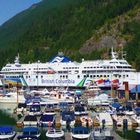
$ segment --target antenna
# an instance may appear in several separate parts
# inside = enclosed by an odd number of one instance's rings
[[[112,58],[113,59],[117,59],[118,57],[117,53],[114,51],[113,50],[113,46],[112,48],[112,52],[111,50]]]

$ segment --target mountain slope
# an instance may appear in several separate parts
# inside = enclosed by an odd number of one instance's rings
[[[138,13],[138,8],[140,5],[140,1],[138,0],[77,0],[44,0],[38,4],[34,5],[27,10],[19,14],[10,20],[0,27],[0,67],[8,61],[12,61],[15,55],[19,52],[21,57],[21,62],[36,61],[39,59],[42,61],[46,61],[49,59],[59,51],[63,51],[67,55],[75,60],[79,60],[83,57],[87,59],[92,59],[101,58],[108,53],[112,45],[117,46],[121,43],[126,46],[126,51],[129,52],[133,49],[131,44],[138,47],[135,48],[136,52],[140,47],[137,46],[139,36],[138,32],[140,29],[138,20],[134,19]],[[137,65],[140,59],[140,58],[132,54],[128,58],[129,62],[130,62],[139,69]],[[130,19],[123,22],[123,19],[129,15]],[[116,25],[121,28],[116,30]],[[131,27],[131,30],[127,30]],[[117,21],[121,17],[121,19]]]

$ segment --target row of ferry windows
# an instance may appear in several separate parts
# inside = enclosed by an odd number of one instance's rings
[[[110,75],[84,75],[83,78],[90,77],[90,78],[101,77],[110,77]],[[6,76],[6,78],[19,78],[23,76],[21,76]],[[60,75],[60,78],[68,78],[68,75]],[[118,77],[130,77],[127,75],[118,75]],[[30,78],[30,76],[26,76],[26,78]],[[78,75],[77,78],[80,78],[80,75]],[[41,75],[41,78],[43,78],[43,75]],[[116,76],[114,75],[116,78],[117,76],[116,74]],[[35,77],[38,78],[38,76]]]
[[[3,71],[9,71],[16,70],[14,71],[19,70],[27,70],[25,69],[3,69]]]
[[[63,69],[79,69],[79,67],[63,67]]]
[[[88,69],[92,68],[90,69],[95,68],[95,69],[98,68],[104,68],[105,69],[114,68],[116,67],[110,66],[106,66],[108,67],[103,66],[105,67],[99,66],[101,67],[97,66],[95,67],[84,67],[84,69]]]

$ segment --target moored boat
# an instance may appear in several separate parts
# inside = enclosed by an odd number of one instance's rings
[[[0,140],[4,140],[9,139],[7,140],[12,140],[12,139],[16,134],[16,132],[14,131],[12,126],[0,126]]]
[[[50,129],[46,132],[46,136],[48,140],[64,140],[64,131],[60,129]]]

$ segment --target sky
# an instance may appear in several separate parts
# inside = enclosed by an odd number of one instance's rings
[[[8,20],[14,16],[18,13],[19,13],[24,10],[28,8],[35,3],[42,1],[40,0],[0,0],[0,25],[1,25]]]

